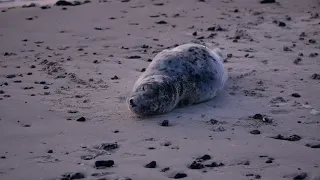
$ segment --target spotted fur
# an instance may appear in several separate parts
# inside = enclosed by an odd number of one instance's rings
[[[223,87],[227,79],[227,73],[224,69],[223,65],[222,54],[219,49],[211,50],[202,45],[191,43],[193,44],[184,44],[169,50],[165,50],[157,54],[144,73],[139,78],[136,82],[128,102],[129,109],[136,114],[143,116],[161,114],[172,111],[176,107],[181,107],[203,102],[212,99]]]

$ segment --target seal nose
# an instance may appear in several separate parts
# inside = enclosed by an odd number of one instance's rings
[[[137,106],[133,101],[133,99],[130,99],[129,102],[131,107],[137,107]]]

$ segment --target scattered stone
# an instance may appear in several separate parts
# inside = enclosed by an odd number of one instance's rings
[[[252,118],[254,119],[261,120],[266,123],[272,123],[273,119],[272,118],[265,115],[259,114],[255,114]]]
[[[161,172],[166,172],[170,170],[170,168],[168,167],[166,167],[162,169]]]
[[[193,163],[187,167],[190,169],[202,169],[206,167],[202,164],[196,161],[193,161]]]
[[[309,57],[314,57],[318,56],[318,53],[310,53]]]
[[[273,158],[269,158],[265,163],[269,164],[272,163],[273,163]]]
[[[34,3],[30,3],[29,5],[23,5],[22,8],[28,8],[34,7],[38,6]]]
[[[288,137],[285,137],[280,134],[274,137],[272,137],[270,138],[281,140],[294,141],[298,141],[302,139],[300,136],[296,135],[295,134]]]
[[[119,145],[116,143],[103,143],[99,146],[95,148],[98,149],[102,149],[106,151],[109,151],[119,148]]]
[[[209,167],[220,167],[225,165],[223,163],[219,163],[219,164],[215,162],[213,162],[210,164],[204,166]]]
[[[131,56],[126,57],[129,59],[141,59],[141,56],[135,55]]]
[[[201,157],[197,158],[197,161],[202,161],[200,162],[204,161],[212,159],[211,158],[211,156],[207,154],[206,154]]]
[[[85,174],[80,172],[76,172],[78,173],[67,173],[63,175],[62,175],[60,179],[63,180],[71,180],[78,179],[82,179],[86,178]]]
[[[276,1],[274,0],[263,0],[259,2],[262,4],[267,4],[272,3],[276,3]]]
[[[6,75],[6,78],[11,79],[11,78],[15,78],[17,76],[14,74],[13,74]]]
[[[279,21],[278,26],[281,27],[285,27],[286,25],[287,24],[281,21]]]
[[[112,160],[100,160],[95,162],[95,167],[98,168],[106,168],[110,167],[114,165],[114,161]]]
[[[293,97],[298,98],[302,97],[301,96],[301,95],[297,93],[294,93],[290,95]]]
[[[86,120],[86,118],[85,117],[81,117],[79,118],[75,121],[81,122],[85,122]]]
[[[320,74],[315,73],[311,75],[311,79],[320,80]]]
[[[307,178],[308,176],[308,174],[304,172],[300,174],[295,176],[293,179],[296,180],[303,180]]]
[[[44,5],[44,6],[39,7],[44,10],[46,9],[50,9],[52,7],[48,5]]]
[[[262,133],[258,130],[253,130],[249,132],[252,133],[250,134],[257,135]]]
[[[172,178],[177,179],[181,179],[187,177],[187,174],[183,173],[178,173]]]
[[[315,44],[316,42],[317,41],[313,39],[309,39],[308,43],[309,42],[311,44]]]
[[[156,161],[153,161],[145,165],[145,168],[155,168],[156,166]]]
[[[168,24],[166,21],[162,20],[160,21],[154,22],[157,24]]]
[[[292,51],[292,49],[286,46],[284,46],[283,49],[285,51]]]
[[[111,78],[111,80],[115,80],[119,79],[119,77],[115,75],[115,76]]]
[[[163,120],[161,124],[161,126],[168,127],[169,125],[169,120]]]
[[[298,57],[299,58],[297,58],[292,62],[297,65],[302,61],[302,59]]]
[[[318,149],[320,148],[320,143],[318,144],[313,144],[315,145],[307,144],[306,145],[306,146],[311,148]]]
[[[60,0],[56,2],[55,5],[58,6],[74,6],[74,4],[70,2],[64,0]]]

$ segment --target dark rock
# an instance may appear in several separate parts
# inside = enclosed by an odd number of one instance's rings
[[[162,169],[161,172],[165,172],[170,170],[170,168],[168,167],[166,167]]]
[[[60,0],[56,2],[55,5],[58,6],[74,6],[74,4],[70,2],[64,0]]]
[[[209,31],[215,31],[215,27],[210,27],[206,30]]]
[[[48,150],[47,153],[53,153],[53,150]]]
[[[119,79],[119,77],[115,75],[115,76],[111,78],[111,80],[115,80]]]
[[[285,25],[287,24],[281,21],[280,20],[278,26],[283,27],[287,26]]]
[[[146,68],[143,68],[139,71],[141,72],[145,72],[146,70]]]
[[[219,163],[219,164],[215,162],[210,163],[212,164],[208,164],[204,166],[209,167],[220,167],[225,165],[223,163]]]
[[[219,25],[217,25],[215,29],[217,31],[225,31],[227,30],[223,28]]]
[[[262,4],[267,4],[272,3],[276,3],[276,1],[274,0],[263,0],[259,2]]]
[[[294,141],[298,141],[302,139],[300,136],[296,135],[295,134],[288,137],[285,137],[279,134],[280,135],[278,135],[274,137],[271,138],[281,140]]]
[[[2,90],[0,90],[0,94],[4,94],[5,92]]]
[[[163,120],[161,124],[161,126],[168,127],[169,125],[169,120]]]
[[[15,78],[17,76],[14,74],[13,74],[6,75],[6,78],[11,79],[11,78]]]
[[[32,75],[33,73],[32,72],[28,72],[27,75]]]
[[[187,174],[183,173],[178,173],[172,178],[177,179],[179,179],[187,177]]]
[[[292,49],[286,46],[284,46],[283,49],[285,51],[292,51]]]
[[[198,162],[194,161],[192,161],[194,162],[187,167],[190,169],[202,169],[206,167],[202,164]]]
[[[274,162],[273,161],[272,159],[268,159],[265,163],[269,164]]]
[[[96,64],[100,63],[98,60],[95,60],[92,62]]]
[[[320,74],[315,73],[311,75],[311,79],[320,80]]]
[[[309,39],[308,43],[309,42],[311,44],[315,44],[316,42],[317,41],[313,39]]]
[[[0,158],[2,159],[6,159],[6,156],[1,156]]]
[[[86,177],[85,174],[78,172],[73,174],[70,176],[70,178],[71,180],[76,179],[84,179]]]
[[[49,89],[49,86],[44,86],[43,89]]]
[[[129,59],[141,59],[141,56],[135,55],[131,56],[126,57]]]
[[[237,13],[240,11],[237,9],[235,9],[234,12]]]
[[[45,6],[41,6],[40,8],[45,10],[46,9],[50,9],[52,7],[48,5],[43,5]]]
[[[261,175],[255,175],[256,180],[257,179],[261,179]]]
[[[298,98],[302,96],[301,95],[297,93],[290,94],[292,95],[290,96],[294,97]]]
[[[145,165],[145,168],[155,168],[156,166],[156,161],[153,161]]]
[[[201,157],[197,158],[198,161],[204,161],[212,159],[211,158],[211,156],[207,154],[206,154]]]
[[[293,179],[296,180],[303,180],[307,178],[308,176],[308,174],[304,172],[300,174],[295,176]]]
[[[310,53],[309,57],[314,57],[318,56],[318,53]]]
[[[261,114],[255,114],[253,117],[253,119],[257,119],[262,120],[263,119],[263,115]]]
[[[98,168],[105,168],[110,167],[114,165],[114,161],[112,160],[100,160],[95,162],[95,167]]]
[[[302,60],[302,59],[298,57],[299,58],[297,58],[292,62],[295,64],[299,64]]]
[[[85,122],[86,120],[86,118],[85,117],[81,117],[79,118],[75,121],[81,122]]]
[[[38,6],[34,3],[30,3],[29,5],[23,5],[22,8],[28,8],[34,7]]]
[[[313,144],[315,145],[307,144],[306,145],[306,146],[312,148],[316,149],[320,148],[320,143],[318,144]]]
[[[197,36],[198,35],[196,30],[195,33],[194,31],[192,35],[194,36]]]
[[[258,130],[253,130],[249,132],[254,135],[260,134],[262,133]]]
[[[119,148],[119,145],[116,143],[103,143],[98,147],[96,148],[101,149],[102,149],[106,151],[109,151]]]
[[[35,65],[31,65],[30,68],[36,68],[36,66]]]
[[[157,24],[168,24],[166,21],[162,20],[160,21],[154,22]]]

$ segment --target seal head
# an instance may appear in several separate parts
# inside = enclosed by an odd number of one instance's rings
[[[162,76],[153,76],[146,78],[140,83],[134,89],[128,101],[129,109],[136,114],[140,116],[146,116],[150,115],[161,114],[169,111],[176,106],[178,97],[178,92],[176,87],[169,81],[169,77],[165,78]]]

